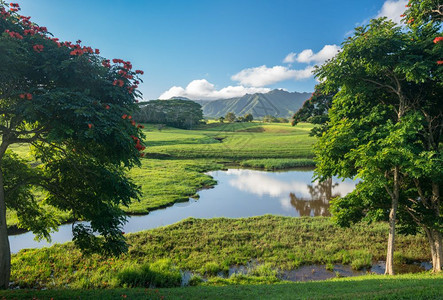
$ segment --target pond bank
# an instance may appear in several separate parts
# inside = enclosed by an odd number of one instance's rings
[[[122,227],[122,231],[130,233],[172,224],[188,217],[207,218],[219,217],[240,218],[271,214],[298,217],[303,216],[328,216],[329,201],[332,197],[343,196],[354,189],[355,182],[348,180],[343,182],[333,179],[320,183],[312,181],[313,171],[308,169],[301,169],[289,171],[269,172],[244,169],[229,169],[225,171],[214,171],[206,173],[217,183],[216,188],[201,190],[198,196],[199,200],[189,199],[182,203],[176,203],[172,206],[154,211],[146,215],[128,217],[128,222]],[[22,235],[10,236],[11,249],[13,254],[23,248],[31,248],[49,246],[46,242],[35,242],[32,233],[27,233]],[[52,234],[53,242],[62,243],[72,240],[71,225],[61,225],[58,232]]]
[[[266,215],[265,216],[237,219],[220,218],[208,219],[189,218],[169,226],[126,235],[131,246],[128,253],[116,258],[107,258],[99,255],[85,256],[70,243],[54,246],[50,248],[23,250],[12,256],[12,280],[22,287],[40,285],[52,287],[91,288],[118,287],[117,275],[123,270],[164,259],[169,259],[178,269],[192,271],[203,275],[221,272],[229,272],[229,268],[234,265],[245,265],[252,260],[283,270],[292,270],[304,265],[339,264],[361,266],[369,265],[385,258],[388,227],[386,223],[357,224],[351,228],[340,228],[332,224],[329,218],[321,217],[302,217],[298,218]],[[396,260],[406,262],[430,260],[427,241],[423,236],[408,236],[398,235],[396,242]]]

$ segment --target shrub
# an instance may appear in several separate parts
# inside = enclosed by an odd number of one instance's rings
[[[138,267],[131,267],[120,272],[117,276],[119,285],[125,287],[175,287],[181,285],[181,276],[179,270],[173,267],[171,261],[167,259],[163,259],[151,264],[145,264]]]

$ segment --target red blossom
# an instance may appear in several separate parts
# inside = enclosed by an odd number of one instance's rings
[[[26,95],[26,99],[28,100],[32,100],[33,98],[32,94],[28,93]]]
[[[443,37],[437,37],[432,41],[436,44],[443,41]]]
[[[438,66],[439,65],[442,65],[443,63],[443,61],[437,61]]]
[[[88,126],[90,130],[93,126],[93,124],[89,123]]]
[[[43,51],[44,47],[43,45],[34,45],[33,48],[34,51],[39,53]]]
[[[98,54],[96,55],[100,54],[100,50],[99,49],[95,49],[95,54]]]
[[[111,67],[110,62],[110,60],[103,60],[102,63],[103,66],[107,68],[110,68]]]
[[[136,74],[140,74],[143,75],[144,73],[144,71],[140,70],[136,70],[136,72],[135,70]]]
[[[107,104],[105,107],[106,110],[109,110],[110,108],[109,104],[108,106]]]
[[[23,39],[23,35],[22,37],[19,33],[13,31],[5,30],[6,34],[7,32],[10,37],[20,39],[20,40]]]
[[[122,115],[122,119],[126,119],[127,118],[127,114],[123,114],[125,115]]]
[[[27,94],[21,94],[18,96],[22,99],[25,99],[26,95]]]

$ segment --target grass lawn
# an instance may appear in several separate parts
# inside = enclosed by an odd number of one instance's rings
[[[43,291],[25,290],[0,291],[0,295],[7,299],[55,299],[59,300],[66,299],[354,299],[440,299],[443,292],[443,275],[421,274],[414,274],[398,275],[394,277],[389,277],[381,275],[370,275],[358,277],[337,279],[326,281],[276,284],[272,285],[241,285],[219,286],[203,286],[180,288],[154,289],[139,288],[125,289],[59,290],[47,290]]]

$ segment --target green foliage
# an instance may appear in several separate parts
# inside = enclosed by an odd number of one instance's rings
[[[294,126],[300,122],[307,122],[320,125],[315,127],[311,130],[311,135],[320,137],[327,129],[327,124],[329,120],[328,112],[332,105],[332,100],[337,91],[326,91],[324,84],[319,84],[315,86],[315,91],[309,99],[305,101],[300,109],[295,113],[293,117],[292,124]]]
[[[245,113],[244,118],[243,116],[245,122],[252,122],[253,120],[254,119],[252,114],[250,113],[246,114]]]
[[[40,237],[49,237],[48,232],[57,226],[60,220],[52,215],[51,211],[58,210],[71,213],[74,218],[90,221],[90,226],[74,226],[74,241],[83,248],[109,254],[117,254],[126,250],[127,246],[120,230],[125,218],[120,206],[127,206],[131,200],[138,198],[138,189],[125,175],[125,171],[140,163],[139,159],[143,134],[133,121],[126,117],[138,108],[135,101],[142,96],[134,86],[140,80],[138,71],[134,71],[130,62],[117,60],[112,64],[91,48],[67,42],[61,43],[44,29],[13,12],[2,14],[0,18],[0,61],[0,132],[1,138],[0,155],[2,172],[6,186],[4,186],[7,208],[16,212],[19,226],[33,231]],[[15,144],[32,144],[33,164],[5,151]],[[3,12],[9,8],[1,0],[0,8]],[[42,198],[35,198],[33,193],[37,189]],[[95,237],[94,231],[102,236]],[[31,30],[33,34],[24,33]]]
[[[442,217],[437,213],[441,206],[439,197],[432,196],[433,187],[442,186],[441,124],[442,120],[443,68],[436,64],[441,55],[441,48],[433,43],[433,39],[441,33],[441,28],[432,24],[413,25],[407,31],[384,19],[375,19],[367,26],[356,28],[355,34],[343,43],[343,49],[337,56],[316,71],[327,93],[339,90],[333,99],[328,115],[327,131],[320,138],[316,146],[317,174],[323,179],[331,176],[350,177],[358,176],[363,180],[354,191],[342,199],[337,199],[332,202],[331,210],[337,223],[346,226],[363,218],[375,220],[386,219],[394,189],[399,191],[399,219],[403,231],[416,234],[418,225],[426,228],[441,231]],[[400,173],[397,183],[393,182],[395,169]]]
[[[403,20],[411,26],[419,26],[428,22],[433,21],[436,23],[443,21],[443,7],[440,0],[410,0],[404,15],[403,14],[404,19]]]
[[[228,112],[225,117],[224,120],[225,120],[230,123],[235,122],[237,119],[236,115],[232,112]]]
[[[200,123],[203,118],[203,114],[201,109],[201,105],[195,102],[187,100],[172,99],[170,100],[153,100],[146,102],[140,103],[141,109],[134,117],[138,122],[147,123],[163,124],[174,127],[186,129],[191,129]]]

